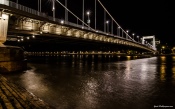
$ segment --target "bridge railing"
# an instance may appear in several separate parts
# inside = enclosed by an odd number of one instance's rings
[[[47,15],[44,13],[39,12],[35,10],[22,5],[16,3],[11,1],[9,1],[9,6],[20,10],[23,11],[36,15],[44,17]]]

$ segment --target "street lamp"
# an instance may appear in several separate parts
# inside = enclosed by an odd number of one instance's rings
[[[139,43],[139,36],[137,36],[138,40]]]
[[[109,33],[109,21],[108,20],[106,21],[107,27],[107,33]]]
[[[89,27],[90,27],[90,11],[87,11],[86,13],[88,17],[88,18],[87,22]]]
[[[126,30],[127,33],[126,38],[127,40],[128,38],[128,36],[129,30]]]
[[[134,37],[135,33],[131,34],[133,35],[133,39],[134,41]]]
[[[55,20],[55,0],[52,0],[53,5],[52,5],[53,17],[54,22]]]
[[[16,4],[16,8],[18,8],[18,0],[16,0],[17,6]]]
[[[41,0],[38,0],[38,12],[41,12]],[[38,15],[39,15],[39,14],[38,13]]]
[[[120,36],[120,29],[121,27],[119,25],[118,30],[118,36]]]

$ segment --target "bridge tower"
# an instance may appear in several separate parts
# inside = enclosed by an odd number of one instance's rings
[[[4,10],[0,11],[0,45],[1,45],[6,41],[7,35],[8,23],[9,19],[9,15],[3,12],[3,11]],[[7,0],[0,0],[0,4],[9,5],[9,1]]]
[[[143,36],[142,39],[142,44],[145,44],[145,39],[152,39],[152,46],[155,51],[156,49],[156,42],[155,44],[156,40],[155,42],[155,36]]]

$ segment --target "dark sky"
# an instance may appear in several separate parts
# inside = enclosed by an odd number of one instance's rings
[[[175,32],[174,28],[175,22],[175,14],[174,3],[169,0],[145,0],[132,0],[128,1],[124,0],[120,0],[119,2],[114,0],[102,0],[104,1],[103,3],[113,16],[120,25],[125,29],[129,29],[130,31],[135,33],[141,36],[154,35],[155,35],[155,37],[163,43],[167,43],[173,45],[175,45]]]
[[[161,41],[161,43],[167,43],[170,45],[175,45],[175,32],[174,28],[175,22],[175,13],[174,4],[172,0],[160,0],[162,1],[154,0],[124,0],[100,0],[114,18],[120,25],[124,30],[129,30],[131,35],[133,32],[137,35],[142,36],[146,36],[155,35],[156,39]],[[79,17],[82,18],[82,0],[67,0],[68,2],[68,8]],[[103,10],[97,1],[97,23],[98,27],[96,28],[101,28],[103,25],[104,20],[103,15]],[[94,0],[85,0],[85,11],[87,10],[91,10],[91,21],[94,22]],[[42,0],[42,11],[52,15],[51,6],[51,0]],[[35,7],[37,10],[37,0],[24,0],[18,0],[19,2],[20,3],[31,7]],[[56,7],[56,16],[59,18],[63,18],[64,20],[64,10],[57,2]],[[69,20],[74,19],[75,21],[74,17],[69,14]],[[58,0],[63,3],[64,3],[65,0]],[[87,16],[85,16],[85,21],[87,18]],[[111,18],[108,15],[107,18]],[[11,1],[15,1],[17,0],[13,0]]]

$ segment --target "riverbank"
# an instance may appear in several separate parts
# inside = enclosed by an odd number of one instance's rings
[[[46,103],[42,100],[33,94],[29,92],[23,88],[19,87],[16,85],[7,80],[4,76],[0,75],[0,109],[52,109],[54,108],[50,106],[50,105]]]

